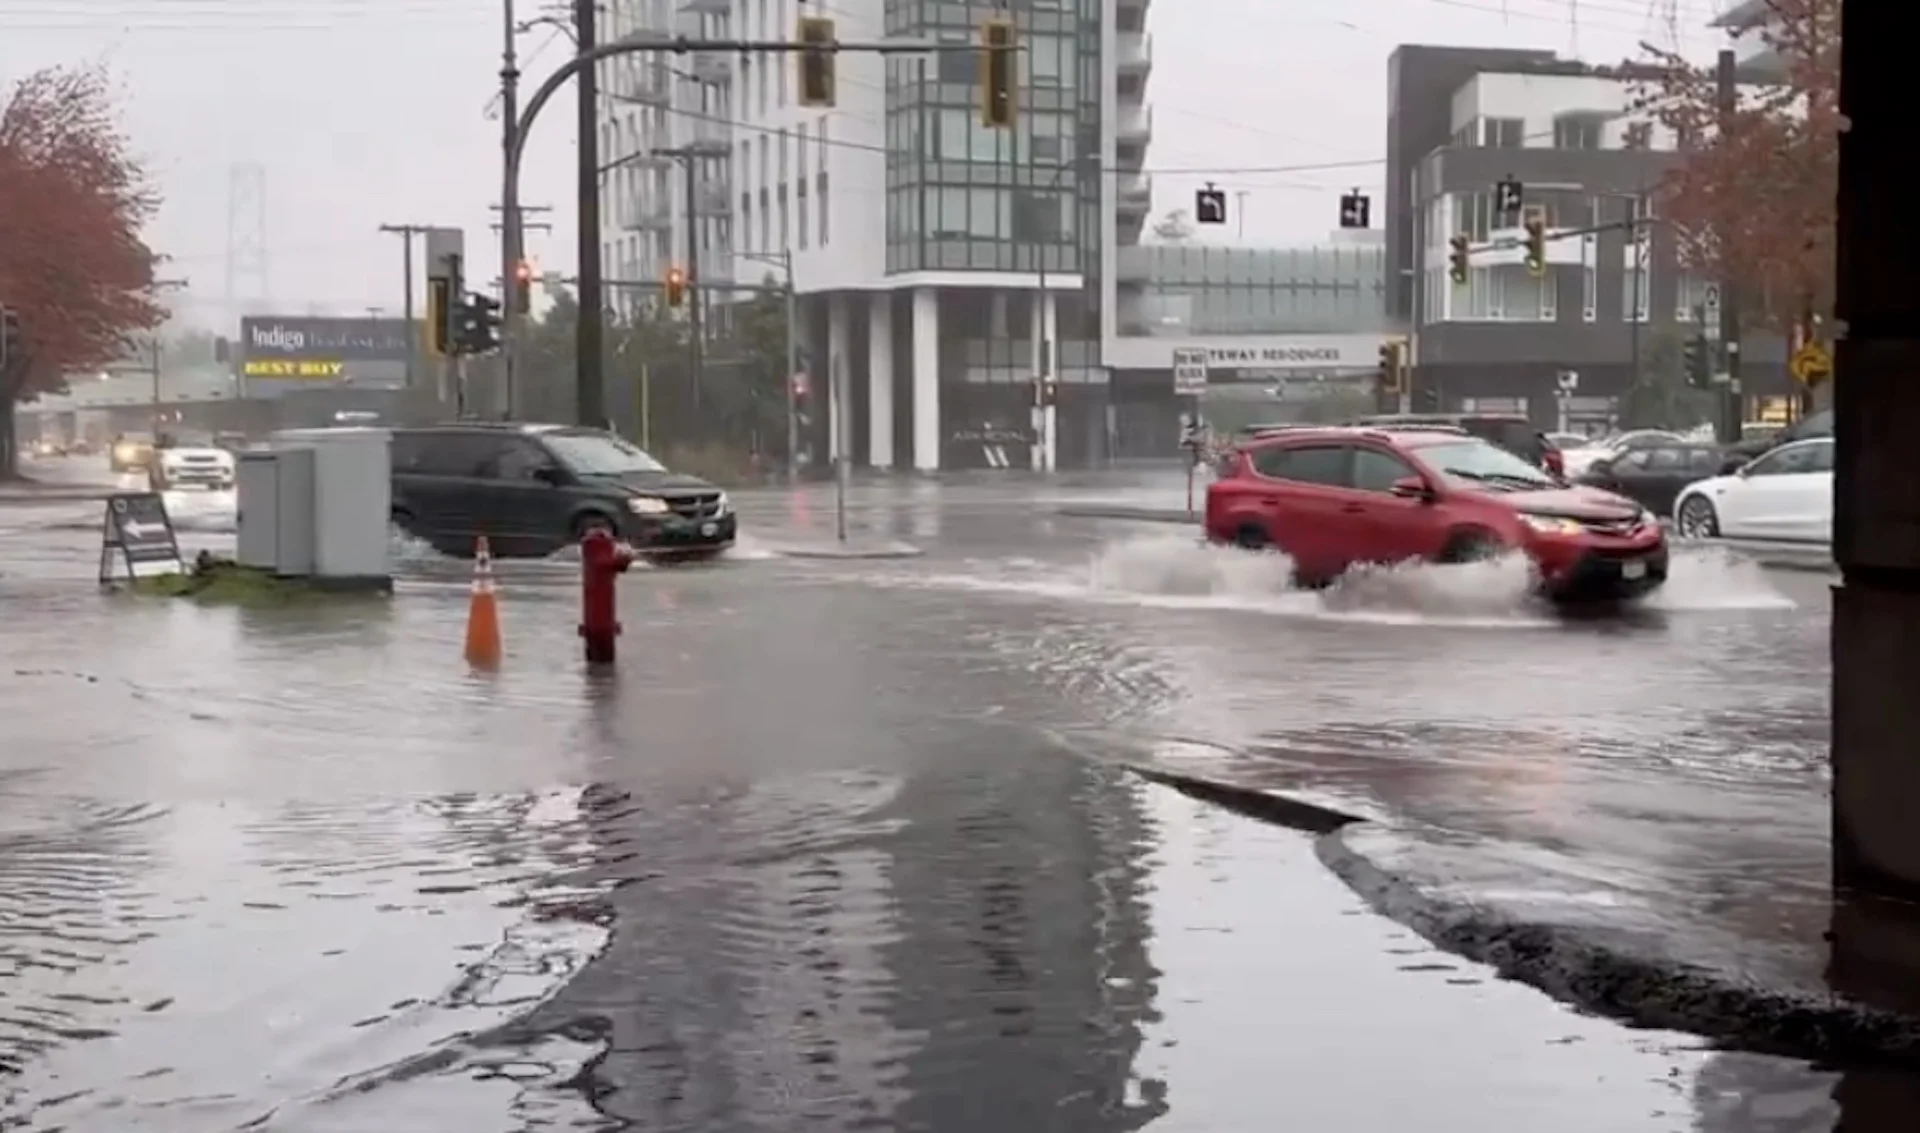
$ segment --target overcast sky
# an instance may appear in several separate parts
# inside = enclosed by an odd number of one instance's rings
[[[167,202],[149,237],[191,284],[192,316],[204,324],[225,327],[230,184],[237,165],[264,170],[270,297],[282,312],[362,313],[400,308],[400,240],[375,231],[380,223],[447,223],[467,228],[470,258],[493,262],[490,205],[497,200],[499,123],[487,116],[499,69],[500,9],[497,0],[0,0],[0,80],[8,85],[35,67],[100,60],[111,67],[125,93],[127,130],[149,162]],[[1149,11],[1155,64],[1148,91],[1156,126],[1147,166],[1155,173],[1156,213],[1186,206],[1203,181],[1245,195],[1244,241],[1264,245],[1314,243],[1334,229],[1337,194],[1353,185],[1379,192],[1380,164],[1283,173],[1239,172],[1265,168],[1378,161],[1384,152],[1385,64],[1394,45],[1408,42],[1545,48],[1603,63],[1629,57],[1645,39],[1703,54],[1719,44],[1708,25],[1717,0],[1156,0]],[[530,234],[530,249],[544,270],[572,270],[572,101],[563,97],[542,121],[530,148],[522,193],[527,204],[554,204],[554,232]],[[521,38],[529,84],[539,81],[568,45],[544,27]],[[1233,241],[1237,222],[1209,239]]]

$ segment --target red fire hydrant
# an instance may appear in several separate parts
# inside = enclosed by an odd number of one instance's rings
[[[609,531],[595,527],[583,535],[580,544],[582,567],[582,600],[579,633],[584,643],[586,661],[590,664],[609,664],[615,661],[617,639],[622,630],[617,615],[616,578],[632,565],[635,557],[631,547],[617,541]]]

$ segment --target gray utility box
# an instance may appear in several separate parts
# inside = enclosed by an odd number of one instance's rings
[[[243,453],[236,470],[238,498],[238,559],[242,565],[271,571],[280,576],[309,578],[339,588],[391,588],[390,486],[390,434],[379,428],[287,429],[274,434],[266,448]]]
[[[315,487],[314,483],[315,461],[311,449],[272,450],[249,450],[238,455],[236,471],[237,511],[237,561],[243,566],[270,571],[280,576],[307,577],[314,574],[316,561]]]

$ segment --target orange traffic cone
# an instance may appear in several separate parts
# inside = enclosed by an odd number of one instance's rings
[[[474,573],[466,631],[465,656],[469,663],[477,667],[492,667],[499,664],[502,654],[501,630],[488,539],[481,535],[476,544]]]

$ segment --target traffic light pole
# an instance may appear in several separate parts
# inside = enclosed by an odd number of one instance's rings
[[[1741,316],[1737,281],[1725,279],[1721,280],[1720,337],[1726,352],[1727,381],[1723,398],[1720,427],[1720,441],[1730,444],[1739,441],[1741,433],[1743,393],[1741,375]],[[1731,116],[1737,106],[1736,59],[1733,50],[1721,50],[1718,55],[1716,77],[1718,110],[1724,116]]]
[[[811,52],[916,55],[952,51],[977,52],[975,44],[938,44],[928,41],[801,43],[782,40],[739,40],[678,37],[667,39],[624,38],[610,43],[586,46],[541,82],[516,118],[508,114],[512,130],[505,142],[501,193],[503,257],[501,351],[510,361],[520,336],[519,288],[514,269],[521,248],[520,171],[531,126],[561,87],[585,69],[605,59],[643,53],[685,55],[701,52],[725,54],[802,54]],[[599,263],[582,261],[581,297],[599,294]],[[605,304],[597,302],[591,307],[582,302],[579,316],[583,324],[594,323],[593,342],[599,343]],[[582,176],[590,178],[581,195],[594,194],[597,215],[598,169],[582,165]],[[582,389],[578,407],[583,415],[590,406],[598,409],[600,389]],[[598,231],[592,233],[597,262]],[[589,374],[583,358],[582,375]],[[585,277],[591,272],[595,278],[590,283]]]
[[[504,194],[516,178],[509,176],[503,184],[501,232],[501,366],[504,415],[510,419],[515,411],[517,368],[516,352],[512,345],[521,302],[517,269],[525,232],[516,195],[511,202]],[[500,78],[503,168],[517,164],[518,106],[518,84],[520,73],[517,65],[516,28],[514,0],[503,0],[503,45]]]

